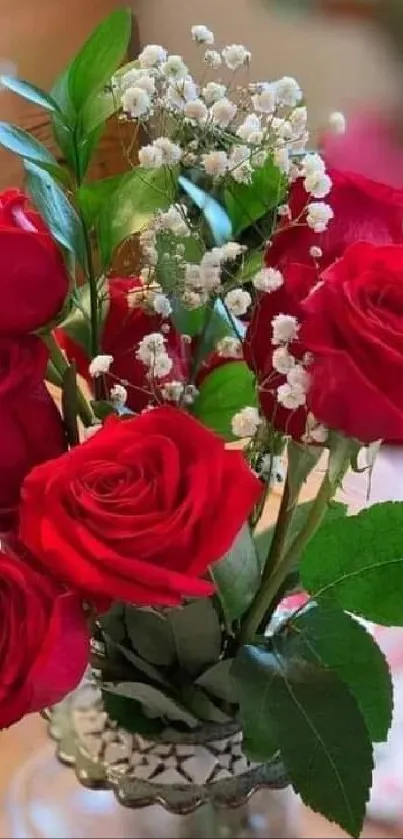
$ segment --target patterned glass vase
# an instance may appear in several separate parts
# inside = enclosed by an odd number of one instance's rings
[[[276,758],[266,764],[250,764],[242,754],[241,735],[235,724],[223,725],[208,724],[190,733],[183,733],[167,728],[153,740],[128,732],[109,719],[103,707],[101,694],[97,685],[89,680],[74,693],[48,713],[50,735],[57,741],[57,755],[60,761],[73,767],[82,786],[95,790],[112,789],[119,803],[135,811],[130,836],[191,837],[289,837],[295,835],[294,810],[282,763]],[[104,831],[100,821],[99,830]]]

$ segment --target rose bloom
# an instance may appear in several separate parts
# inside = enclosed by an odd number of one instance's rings
[[[276,292],[260,294],[249,326],[244,347],[245,358],[251,369],[256,372],[260,386],[260,400],[263,413],[279,429],[298,439],[305,433],[308,410],[312,410],[318,420],[327,424],[324,418],[316,414],[308,396],[308,406],[291,411],[278,404],[276,397],[277,388],[286,382],[286,378],[273,369],[273,353],[271,321],[280,313],[294,316],[302,325],[306,316],[304,301],[321,278],[321,272],[344,254],[349,245],[361,239],[380,245],[403,243],[403,191],[392,189],[357,175],[330,171],[333,187],[327,201],[334,209],[335,216],[324,234],[316,234],[306,226],[280,230],[266,254],[266,264],[280,269],[285,277],[285,283]],[[302,210],[308,198],[300,180],[292,186],[290,201],[293,218]],[[301,360],[310,348],[305,340],[305,333],[303,327],[289,347],[290,352],[297,360]],[[323,253],[316,266],[309,250],[314,246],[320,247]],[[332,427],[347,431],[333,422]],[[312,377],[314,371],[310,366],[308,370]]]
[[[17,190],[11,189],[0,193],[0,236],[1,268],[0,291],[1,296],[0,319],[0,333],[15,334],[22,334],[34,331],[50,322],[60,313],[69,290],[69,277],[60,251],[38,213],[26,208],[28,198]]]
[[[17,515],[20,490],[24,478],[34,466],[48,459],[56,457],[66,449],[67,445],[62,420],[58,410],[46,388],[44,381],[48,357],[46,346],[38,337],[28,335],[20,338],[0,336],[0,533],[9,530],[15,523]]]
[[[87,665],[89,654],[89,639],[83,607],[77,595],[69,592],[37,566],[32,556],[19,555],[9,546],[2,544],[0,552],[0,603],[2,622],[0,653],[0,729],[7,727],[21,719],[25,714],[38,711],[59,701],[78,685]]]
[[[225,555],[261,494],[262,485],[246,464],[242,451],[227,451],[222,441],[185,412],[172,407],[148,409],[141,416],[126,419],[110,418],[98,433],[60,458],[33,470],[24,483],[20,515],[20,536],[45,568],[89,599],[97,602],[117,599],[140,605],[176,605],[184,598],[211,595],[214,586],[207,579],[209,566]]]
[[[151,393],[150,384],[147,378],[147,368],[135,355],[139,342],[148,334],[161,331],[161,327],[164,322],[162,318],[142,305],[130,301],[130,292],[143,289],[141,281],[135,278],[112,278],[108,280],[109,298],[109,306],[100,339],[101,343],[100,353],[113,356],[113,362],[106,378],[107,385],[111,386],[118,380],[126,383],[128,394],[127,407],[136,412],[140,412],[150,401]],[[184,342],[174,328],[170,324],[170,330],[166,337],[166,351],[174,363],[167,378],[158,380],[162,387],[167,380],[183,381],[186,377],[188,368],[187,352]],[[79,373],[92,384],[88,371],[90,359],[80,345],[69,337],[62,329],[57,329],[57,340],[70,358],[75,360]]]

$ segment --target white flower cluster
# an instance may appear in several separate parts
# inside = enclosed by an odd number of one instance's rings
[[[255,434],[261,423],[261,419],[257,408],[247,406],[233,416],[231,421],[233,435],[241,439],[254,437]]]
[[[311,358],[304,359],[300,364],[289,350],[289,345],[297,339],[299,330],[298,320],[294,316],[286,314],[279,314],[272,319],[272,343],[275,347],[272,357],[273,369],[287,380],[277,388],[277,399],[280,405],[289,410],[294,410],[306,404],[306,395],[309,389],[310,376],[306,368]]]
[[[211,295],[219,293],[222,288],[221,277],[224,263],[236,259],[246,248],[235,242],[229,242],[221,247],[216,247],[206,252],[199,263],[183,263],[184,275],[182,301],[187,308],[195,309],[207,302]],[[233,310],[232,301],[236,297],[230,291],[225,298],[226,304],[233,315],[241,313]],[[241,295],[247,295],[247,305],[245,311],[252,301],[249,294],[240,290]],[[245,304],[246,298],[243,298]]]
[[[150,379],[161,379],[166,377],[171,371],[173,364],[172,360],[166,351],[166,342],[164,336],[160,333],[151,333],[143,338],[139,343],[136,353],[136,357],[148,368],[148,375]]]
[[[97,355],[90,363],[89,368],[89,373],[92,378],[97,378],[108,373],[113,362],[113,355]]]

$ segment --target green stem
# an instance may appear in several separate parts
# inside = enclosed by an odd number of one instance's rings
[[[280,511],[279,518],[282,514],[282,524],[279,530],[278,545],[274,550],[274,559],[266,577],[263,576],[260,588],[244,621],[240,635],[240,644],[251,643],[284,581],[301,555],[304,548],[319,528],[326,514],[329,505],[349,465],[351,456],[351,442],[345,438],[338,438],[334,448],[330,453],[328,468],[306,522],[285,553],[281,555],[290,520],[289,515]]]
[[[65,372],[69,366],[67,359],[57,343],[52,333],[48,333],[41,336],[49,350],[51,363],[59,375],[62,383]],[[77,385],[77,402],[79,415],[83,423],[87,427],[93,424],[94,419],[92,411],[88,402],[78,384]]]

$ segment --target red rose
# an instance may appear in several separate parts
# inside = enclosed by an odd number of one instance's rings
[[[23,480],[32,467],[62,453],[66,447],[65,435],[60,415],[44,384],[44,379],[47,362],[47,350],[43,342],[35,336],[27,336],[19,338],[0,337],[0,532],[9,529],[15,521],[21,487]]]
[[[315,357],[311,372],[312,377],[309,395],[310,408],[316,417],[323,423],[365,443],[383,439],[403,443],[403,246],[377,247],[367,243],[358,243],[348,248],[343,257],[324,272],[322,285],[303,302],[304,318],[301,333],[302,341]]]
[[[67,592],[53,579],[44,575],[31,556],[21,559],[10,547],[2,545],[0,556],[0,599],[1,617],[0,674],[0,729],[7,727],[21,719],[25,714],[38,711],[59,701],[79,683],[88,662],[89,642],[83,607],[77,595]]]
[[[140,300],[140,293],[138,302],[130,292],[141,291],[142,287],[141,280],[134,278],[114,278],[108,280],[109,298],[109,307],[101,336],[101,353],[113,356],[114,360],[106,379],[107,385],[111,386],[118,380],[127,383],[128,396],[127,407],[136,412],[141,412],[151,401],[152,391],[146,375],[147,370],[144,364],[136,358],[135,352],[141,339],[152,332],[160,332],[164,321],[159,315],[151,313]],[[172,380],[185,380],[188,369],[186,346],[181,337],[171,325],[167,336],[166,349],[173,362],[173,366],[168,376],[160,382]],[[84,350],[60,328],[57,332],[58,341],[70,358],[76,361],[78,371],[83,377],[92,382],[88,374],[89,360]]]
[[[377,244],[399,244],[403,242],[403,190],[397,190],[355,174],[328,169],[332,182],[332,189],[325,201],[333,208],[334,216],[324,233],[317,234],[305,224],[293,227],[286,221],[283,229],[274,236],[272,246],[266,251],[266,264],[287,272],[289,265],[296,263],[309,266],[315,277],[317,273],[314,261],[309,252],[312,246],[320,247],[324,255],[318,261],[320,271],[342,255],[347,246],[358,241],[367,241]],[[298,180],[292,187],[289,203],[293,219],[298,218],[306,205],[309,198],[303,187],[303,180]]]
[[[60,252],[38,213],[26,209],[27,198],[17,190],[7,190],[0,194],[0,236],[1,270],[0,288],[1,296],[0,319],[0,333],[21,334],[31,332],[45,325],[57,316],[62,308],[69,289],[69,278]]]
[[[261,493],[261,484],[249,469],[241,452],[226,450],[222,441],[187,414],[175,408],[161,406],[129,419],[111,418],[95,436],[58,459],[33,470],[24,483],[20,519],[20,536],[46,568],[89,599],[117,599],[145,605],[176,605],[185,597],[210,595],[214,589],[204,578],[210,565],[223,557],[231,545]]]

